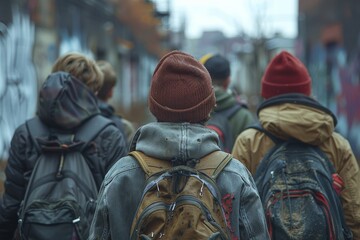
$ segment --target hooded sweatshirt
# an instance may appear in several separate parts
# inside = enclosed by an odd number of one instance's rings
[[[68,73],[62,72],[57,72],[50,75],[41,87],[39,96],[38,117],[51,129],[64,132],[74,132],[82,123],[100,112],[97,106],[97,100],[94,94],[88,87]],[[38,156],[39,156],[25,124],[21,124],[16,130],[12,139],[6,171],[5,192],[0,207],[0,239],[11,239],[17,226],[17,213],[26,190],[27,185]],[[93,174],[97,186],[100,187],[102,181],[109,168],[119,159],[126,154],[125,141],[120,131],[115,126],[111,125],[101,131],[93,140],[94,143],[84,151],[84,155]]]
[[[360,239],[360,173],[358,164],[348,141],[335,131],[336,121],[336,117],[327,109],[311,98],[301,94],[286,94],[271,98],[258,107],[258,114],[259,120],[263,128],[279,138],[286,140],[292,138],[319,147],[328,157],[333,164],[337,173],[338,173],[344,182],[345,188],[341,194],[341,199],[344,209],[345,221],[353,233],[354,239]],[[233,156],[238,159],[254,174],[260,161],[264,156],[274,145],[271,139],[263,133],[253,129],[248,129],[238,136],[232,152]]]
[[[145,173],[133,157],[127,156],[118,161],[108,173],[102,185],[97,208],[91,229],[89,239],[105,240],[112,239],[129,239],[132,222],[145,185]],[[200,124],[160,122],[162,123],[151,123],[139,128],[135,135],[130,149],[140,151],[148,156],[166,161],[174,161],[178,163],[185,163],[190,160],[200,159],[214,151],[219,150],[216,133]],[[234,239],[268,239],[266,223],[259,196],[254,182],[248,170],[237,160],[233,159],[218,176],[217,180],[223,200],[229,205],[223,207],[229,210],[230,228]]]

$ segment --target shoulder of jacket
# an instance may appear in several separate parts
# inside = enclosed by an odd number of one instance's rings
[[[264,133],[257,130],[253,128],[249,127],[248,127],[242,131],[239,135],[238,138],[241,139],[255,139],[256,137],[265,135]]]
[[[249,173],[247,169],[244,164],[243,164],[237,159],[233,157],[229,163],[228,163],[224,169],[223,168],[222,174],[229,174],[239,177],[248,177],[249,175]]]
[[[120,129],[117,127],[115,123],[111,124],[110,124],[106,126],[100,131],[99,130],[98,137],[100,134],[103,138],[107,138],[111,136],[117,136],[118,134],[120,135],[122,134]]]
[[[12,137],[12,145],[13,143],[18,144],[25,144],[31,141],[30,138],[31,138],[30,133],[27,126],[26,127],[26,123],[22,123],[24,124],[19,125],[15,130]]]
[[[115,179],[121,178],[127,175],[132,174],[131,172],[132,170],[141,169],[141,167],[137,161],[131,156],[125,156],[121,158],[110,168],[105,177],[104,180],[105,185],[109,184],[111,182]]]
[[[229,163],[219,175],[218,179],[220,180],[218,181],[225,181],[224,185],[228,185],[226,181],[231,182],[235,189],[238,189],[243,187],[247,187],[253,190],[254,188],[255,190],[255,185],[251,174],[244,164],[243,164],[238,160],[234,158],[229,162]]]
[[[254,119],[252,112],[247,108],[243,107],[240,107],[236,113],[235,117],[236,115],[239,118],[249,118]]]
[[[333,161],[336,165],[340,164],[345,157],[347,158],[351,158],[355,159],[355,157],[351,146],[348,140],[343,136],[340,133],[334,132],[333,133],[329,139],[325,142],[319,146],[321,150],[325,152],[327,154],[331,161]]]
[[[14,134],[26,135],[30,133],[29,132],[26,125],[26,122],[18,126],[15,130]]]
[[[332,136],[331,136],[335,143],[341,146],[341,145],[345,146],[343,145],[348,145],[349,143],[349,141],[343,136],[339,133],[335,132],[333,132]]]

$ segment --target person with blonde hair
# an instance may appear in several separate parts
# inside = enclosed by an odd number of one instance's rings
[[[69,73],[90,88],[91,91],[97,94],[103,84],[104,78],[103,74],[100,68],[99,68],[94,60],[80,53],[76,52],[71,52],[59,57],[54,64],[52,68],[52,73],[60,71],[67,72]]]
[[[61,148],[64,154],[71,150],[70,146],[76,147],[82,144],[80,141],[67,144],[58,144],[62,140],[59,136],[75,136],[82,127],[93,119],[110,121],[100,115],[96,95],[103,83],[103,74],[94,60],[80,53],[72,52],[60,56],[53,65],[52,72],[47,78],[40,89],[37,116],[18,127],[13,135],[6,172],[5,192],[0,207],[0,239],[12,239],[18,224],[18,213],[35,166],[45,148],[38,149],[39,145],[47,147],[49,151],[56,148]],[[126,154],[126,145],[124,137],[118,129],[111,123],[98,130],[90,142],[81,152],[92,175],[95,187],[99,189],[105,175],[111,166],[119,159]],[[31,137],[34,130],[28,123],[35,122],[50,135]],[[81,173],[75,174],[74,179],[86,178]],[[59,169],[68,163],[65,156],[65,162],[59,163]],[[68,191],[72,191],[74,187],[69,186]],[[94,123],[94,128],[99,124]]]

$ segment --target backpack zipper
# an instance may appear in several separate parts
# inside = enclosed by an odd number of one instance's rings
[[[139,231],[138,227],[150,213],[160,210],[166,210],[168,215],[172,213],[175,209],[177,206],[181,206],[186,204],[188,203],[196,206],[201,210],[207,221],[219,231],[223,237],[226,237],[227,235],[223,230],[220,225],[216,222],[210,212],[208,211],[206,206],[199,200],[195,197],[188,195],[183,195],[178,198],[173,202],[171,204],[167,204],[162,202],[158,202],[150,204],[148,207],[146,207],[138,219],[139,219],[134,231],[132,234],[131,239],[137,239],[138,235],[139,235]],[[172,216],[168,217],[167,218],[167,222],[166,224],[171,220]]]

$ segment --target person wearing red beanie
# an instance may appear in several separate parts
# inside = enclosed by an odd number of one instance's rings
[[[214,161],[225,159],[230,160],[219,173],[215,180],[221,192],[219,201],[225,213],[223,223],[224,231],[232,235],[225,239],[269,239],[264,213],[261,209],[261,202],[254,182],[251,175],[240,161],[232,158],[230,154],[220,151],[218,144],[218,137],[215,132],[204,126],[215,105],[215,97],[210,76],[205,67],[192,56],[184,52],[178,51],[172,51],[161,58],[153,73],[148,100],[148,108],[158,121],[146,124],[138,129],[132,141],[129,156],[120,159],[109,171],[102,187],[89,239],[139,239],[140,235],[145,239],[157,239],[164,235],[166,239],[200,239],[192,236],[199,230],[202,235],[205,228],[201,229],[196,227],[202,225],[208,219],[208,215],[201,214],[193,220],[186,220],[185,225],[177,222],[178,215],[185,216],[182,212],[186,206],[181,202],[174,201],[171,205],[173,211],[165,210],[170,208],[163,205],[158,210],[164,212],[164,221],[168,227],[164,227],[153,222],[151,231],[144,233],[142,228],[137,228],[136,216],[142,216],[136,209],[140,211],[144,208],[139,207],[147,181],[147,176],[157,169],[163,170],[171,166],[184,166],[193,167],[200,163],[204,164],[204,169],[211,169]],[[174,228],[180,228],[178,236],[168,231]],[[177,189],[178,185],[174,184],[173,189]],[[173,193],[168,195],[173,198]],[[179,227],[187,226],[183,229]]]
[[[337,120],[335,116],[329,109],[322,105],[311,96],[311,78],[306,68],[299,59],[288,52],[282,51],[271,60],[268,65],[261,81],[261,94],[265,100],[257,109],[257,114],[260,126],[248,129],[241,133],[236,140],[232,153],[234,157],[238,159],[249,169],[253,176],[262,174],[256,172],[263,157],[276,145],[272,139],[280,139],[281,141],[292,140],[298,141],[316,147],[322,151],[335,168],[336,173],[342,181],[344,185],[340,197],[344,213],[346,224],[353,234],[354,239],[360,239],[360,173],[359,166],[348,141],[348,140],[335,131]],[[340,235],[338,239],[347,239]],[[317,233],[322,229],[316,229]],[[328,239],[324,235],[322,239]]]
[[[311,79],[309,74],[306,68],[301,61],[289,53],[285,51],[283,51],[271,60],[265,72],[261,82],[261,95],[266,99],[283,94],[290,93],[300,93],[310,97],[311,91]]]

